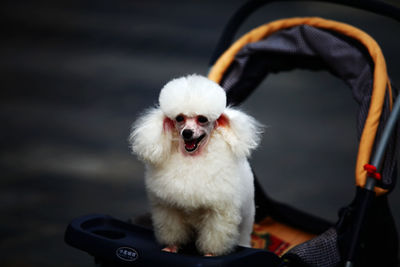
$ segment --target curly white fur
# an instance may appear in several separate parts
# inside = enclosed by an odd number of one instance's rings
[[[211,120],[216,120],[223,112],[226,106],[226,97],[225,92],[218,84],[199,75],[192,75],[182,78],[174,79],[166,84],[161,90],[159,98],[160,108],[168,118],[174,118],[183,111],[188,115],[208,115]]]
[[[254,203],[254,178],[247,159],[251,151],[256,148],[260,140],[261,128],[259,123],[253,118],[238,110],[226,106],[226,97],[222,87],[203,77],[193,75],[171,81],[162,90],[160,96],[160,107],[152,108],[134,124],[130,139],[132,149],[147,166],[145,183],[152,209],[152,216],[156,237],[161,244],[180,246],[195,238],[198,250],[205,254],[221,255],[231,252],[236,245],[250,246],[250,235],[252,231],[255,210]],[[189,156],[181,152],[178,147],[179,133],[165,126],[165,118],[172,120],[179,114],[202,115],[212,118],[215,128],[211,133],[207,144],[199,155]],[[215,122],[222,114],[227,121],[225,125]]]

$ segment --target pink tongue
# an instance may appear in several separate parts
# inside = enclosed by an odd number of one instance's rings
[[[196,146],[196,142],[195,141],[191,141],[189,142],[185,142],[185,144],[186,148],[190,150],[191,149],[192,149]]]

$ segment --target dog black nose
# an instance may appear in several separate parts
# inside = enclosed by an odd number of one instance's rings
[[[193,131],[189,129],[185,129],[184,131],[183,129],[182,135],[185,140],[187,140],[191,139],[193,135]]]

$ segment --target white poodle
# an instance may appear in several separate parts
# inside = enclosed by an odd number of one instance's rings
[[[133,152],[146,163],[146,186],[152,210],[152,217],[156,238],[162,244],[166,245],[165,251],[176,252],[183,245],[195,238],[198,251],[210,257],[230,253],[236,245],[250,246],[255,209],[254,202],[254,178],[247,159],[251,151],[257,147],[260,139],[261,127],[256,120],[240,111],[226,106],[226,93],[218,84],[196,74],[169,81],[161,91],[159,98],[159,107],[150,109],[134,124],[130,138]]]

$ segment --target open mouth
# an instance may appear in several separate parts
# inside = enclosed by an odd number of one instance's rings
[[[200,137],[189,140],[185,140],[185,150],[188,152],[194,152],[198,147],[199,143],[203,140],[206,135],[207,134],[204,134],[200,136]]]

